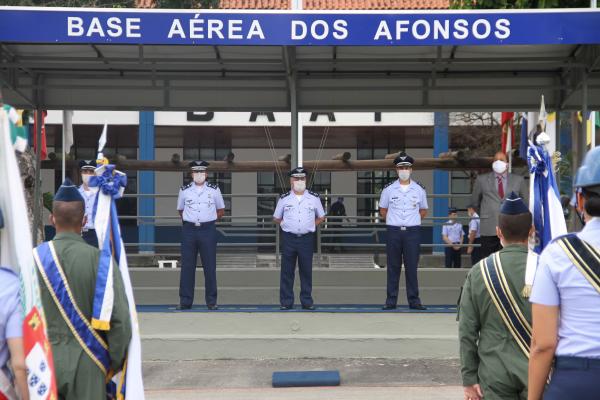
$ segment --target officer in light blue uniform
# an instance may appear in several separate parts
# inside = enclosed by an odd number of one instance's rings
[[[391,310],[397,307],[401,267],[403,263],[406,270],[406,281],[408,304],[411,309],[422,310],[427,309],[422,305],[419,295],[417,273],[420,251],[420,227],[422,219],[426,217],[428,207],[425,189],[417,182],[410,179],[414,159],[402,151],[394,161],[399,179],[387,185],[382,191],[379,204],[380,216],[385,219],[387,227],[386,238],[387,266],[387,298],[383,310]]]
[[[180,280],[180,303],[177,309],[182,310],[190,309],[193,303],[195,284],[195,276],[198,250],[200,252],[205,280],[205,300],[209,310],[217,310],[216,248],[217,242],[216,220],[221,218],[224,214],[225,206],[221,192],[217,185],[206,182],[208,162],[200,160],[191,162],[190,166],[193,180],[190,184],[182,186],[179,193],[177,207],[183,223],[182,233],[181,258],[182,266]]]
[[[540,257],[530,299],[533,304],[533,334],[529,373],[529,399],[562,400],[566,399],[591,400],[600,398],[600,146],[589,151],[576,176],[575,185],[580,190],[577,194],[577,207],[586,223],[582,231],[559,238],[547,246]],[[553,367],[549,385],[545,387],[547,377]]]
[[[97,197],[98,189],[89,186],[89,179],[95,174],[96,164],[96,160],[80,160],[79,165],[81,175],[82,183],[77,189],[84,199],[85,203],[85,212],[86,222],[82,230],[82,237],[86,243],[97,248],[98,248],[98,242],[93,217],[93,209]]]
[[[27,389],[24,354],[22,350],[15,354],[15,350],[23,347],[22,339],[23,335],[22,328],[23,320],[21,312],[20,287],[20,281],[18,275],[11,270],[7,268],[0,266],[0,398],[4,398],[3,395],[9,398],[16,398],[16,394],[12,383],[16,384],[20,392]],[[4,226],[4,221],[2,212],[0,209],[0,231]],[[3,383],[8,385],[3,391]],[[9,359],[12,369],[9,371]]]
[[[301,286],[300,301],[304,310],[315,310],[312,295],[312,262],[316,227],[324,220],[325,214],[323,207],[319,198],[319,194],[306,190],[306,170],[300,167],[289,172],[291,190],[281,195],[273,215],[274,221],[280,225],[282,230],[282,255],[280,279],[280,304],[282,310],[288,310],[293,308],[294,300],[293,288],[295,276],[295,266],[298,261]]]
[[[452,207],[453,208],[449,208],[449,221],[443,225],[442,234],[443,241],[449,246],[445,247],[445,268],[461,268],[461,247],[459,247],[463,242],[464,233],[462,224],[457,221],[457,209]]]

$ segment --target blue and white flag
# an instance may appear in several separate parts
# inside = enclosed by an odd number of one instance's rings
[[[112,314],[114,295],[112,276],[115,267],[119,269],[123,282],[129,306],[130,317],[132,326],[132,336],[129,345],[127,358],[122,371],[113,377],[112,381],[116,399],[144,399],[144,389],[142,376],[141,351],[141,345],[136,307],[129,273],[124,244],[121,235],[115,200],[122,197],[128,179],[125,174],[115,169],[114,165],[107,164],[101,166],[95,170],[96,175],[90,179],[90,186],[99,188],[98,195],[93,215],[100,251],[100,256],[93,310],[93,320],[100,329],[110,330],[110,318]]]
[[[543,250],[554,238],[567,233],[566,223],[560,199],[560,195],[554,175],[551,158],[544,145],[534,145],[530,140],[528,151],[528,162],[530,174],[530,202],[529,207],[532,214],[535,231],[535,242],[530,244],[526,270],[524,296],[529,297],[537,268],[539,256]],[[541,132],[540,136],[545,135]]]

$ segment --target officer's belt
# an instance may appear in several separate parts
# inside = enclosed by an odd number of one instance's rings
[[[598,292],[600,295],[600,252],[590,244],[580,239],[574,233],[561,238],[557,241],[566,253],[569,258],[586,279]]]
[[[484,282],[492,300],[498,311],[505,325],[525,355],[529,358],[532,328],[530,324],[524,316],[509,287],[501,264],[499,253],[495,253],[479,263]]]
[[[52,298],[69,329],[84,351],[101,370],[106,375],[109,370],[110,364],[110,358],[107,344],[92,327],[89,322],[76,304],[52,242],[46,242],[34,249],[34,257],[39,272]]]
[[[185,225],[189,225],[193,226],[198,227],[209,225],[211,225],[215,223],[215,220],[211,221],[204,222],[198,223],[196,223],[188,221],[183,221],[184,226]]]

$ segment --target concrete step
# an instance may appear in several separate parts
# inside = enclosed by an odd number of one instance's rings
[[[385,301],[387,269],[343,268],[314,268],[313,273],[313,296],[317,304],[381,304]],[[279,270],[270,268],[222,268],[218,267],[219,304],[279,304]],[[137,303],[141,305],[176,304],[179,300],[178,296],[180,273],[180,269],[130,268],[131,276]],[[421,268],[419,272],[420,293],[422,301],[426,304],[456,304],[459,292],[468,271],[467,269],[453,269]],[[202,304],[204,297],[204,280],[202,269],[197,269],[196,274],[196,283],[195,298],[197,304]],[[404,277],[400,278],[399,304],[406,304]],[[297,277],[295,292],[297,300],[299,293],[299,280]]]
[[[243,359],[321,358],[455,358],[458,354],[457,325],[454,314],[385,314],[287,313],[204,313],[181,312],[177,313],[140,313],[139,317],[145,360],[160,360]]]

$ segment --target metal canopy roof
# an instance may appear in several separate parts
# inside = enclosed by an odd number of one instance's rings
[[[590,108],[600,108],[600,46],[592,43],[585,44],[467,45],[450,44],[415,46],[364,46],[345,43],[338,45],[201,45],[136,43],[128,44],[94,42],[82,43],[40,43],[7,41],[0,28],[0,78],[6,102],[19,107],[37,106],[48,109],[127,110],[288,111],[292,108],[290,86],[297,92],[297,110],[302,111],[419,111],[428,110],[469,111],[498,110],[534,110],[539,108],[540,95],[544,94],[548,108],[581,109],[584,96],[581,89],[587,84],[587,102]],[[3,15],[0,7],[0,26]]]

